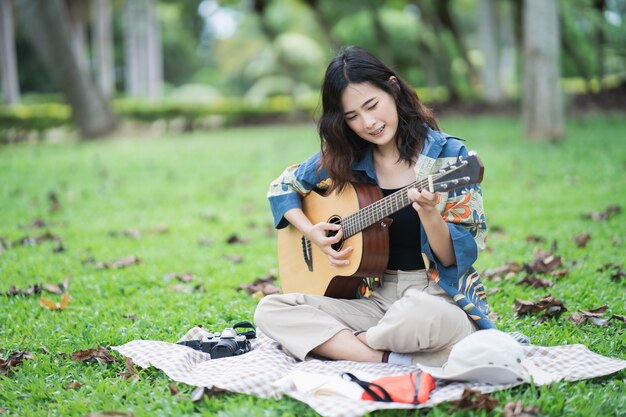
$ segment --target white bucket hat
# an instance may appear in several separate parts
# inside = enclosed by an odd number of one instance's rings
[[[511,336],[503,332],[493,329],[476,331],[463,339],[453,346],[446,364],[442,367],[432,367],[417,365],[424,371],[439,379],[476,382],[482,382],[494,384],[513,384],[532,381],[537,385],[543,385],[561,379],[536,367],[525,358],[523,347]]]

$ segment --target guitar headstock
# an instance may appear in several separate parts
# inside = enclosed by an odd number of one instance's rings
[[[432,175],[433,183],[433,190],[440,192],[447,192],[482,182],[484,171],[484,166],[476,152],[472,151],[465,157],[459,156],[456,161],[450,162],[448,165]]]

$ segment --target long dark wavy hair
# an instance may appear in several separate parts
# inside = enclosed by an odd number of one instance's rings
[[[365,151],[371,144],[358,136],[345,122],[342,104],[342,94],[349,83],[368,83],[383,90],[395,98],[398,115],[398,125],[395,141],[401,160],[410,164],[422,149],[427,132],[427,126],[438,131],[438,126],[431,111],[421,103],[414,89],[399,77],[395,72],[372,55],[359,47],[351,46],[344,48],[330,63],[326,71],[322,89],[322,101],[323,111],[318,126],[321,142],[321,157],[322,165],[328,172],[333,181],[332,189],[342,190],[348,182],[355,181],[351,168],[354,163],[363,157]],[[397,80],[389,80],[393,76]]]

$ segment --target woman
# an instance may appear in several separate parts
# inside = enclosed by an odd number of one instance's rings
[[[475,185],[464,193],[434,193],[414,189],[408,192],[412,204],[395,213],[389,229],[390,245],[389,263],[379,286],[369,298],[350,300],[300,294],[271,295],[261,300],[254,315],[260,329],[302,361],[309,353],[332,359],[441,366],[455,343],[478,329],[495,327],[488,319],[485,292],[478,275],[472,266],[484,244],[486,233],[480,187]],[[432,114],[420,101],[412,88],[379,60],[360,48],[348,47],[332,60],[327,69],[322,89],[323,113],[319,122],[321,151],[303,163],[289,167],[270,187],[268,195],[277,229],[291,224],[327,255],[330,263],[336,266],[347,265],[351,246],[337,251],[331,246],[342,239],[341,225],[327,223],[312,224],[301,209],[301,198],[314,189],[334,187],[340,190],[349,182],[364,182],[379,185],[385,196],[441,168],[467,151],[459,140],[441,133]],[[337,232],[329,238],[329,231]]]

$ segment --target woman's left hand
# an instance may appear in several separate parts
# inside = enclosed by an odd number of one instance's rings
[[[412,203],[413,208],[417,211],[420,217],[425,216],[430,216],[439,215],[439,211],[436,207],[437,203],[440,201],[438,193],[431,193],[430,191],[426,190],[419,191],[415,188],[408,190],[408,196]]]

